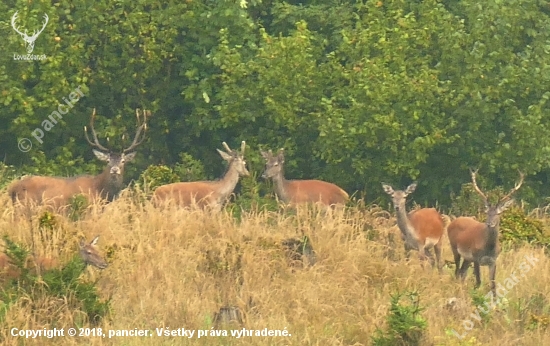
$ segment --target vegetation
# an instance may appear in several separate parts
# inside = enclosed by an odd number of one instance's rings
[[[111,0],[59,2],[9,0],[0,3],[5,16],[0,22],[7,31],[0,67],[0,157],[0,226],[8,254],[20,274],[17,280],[2,280],[0,299],[0,339],[3,345],[23,343],[10,335],[10,328],[98,327],[102,330],[176,328],[211,330],[220,311],[240,311],[247,329],[286,329],[292,337],[230,339],[213,336],[192,340],[170,337],[107,339],[40,339],[39,344],[216,345],[334,345],[401,344],[465,345],[550,344],[550,317],[548,259],[550,220],[545,198],[550,195],[550,11],[549,1],[349,0],[282,1],[264,0],[214,1],[208,0],[120,2]],[[387,201],[379,182],[403,187],[417,179],[416,202],[450,211],[451,216],[483,217],[483,208],[469,181],[468,167],[481,167],[479,179],[491,199],[501,196],[522,170],[528,178],[516,196],[516,206],[504,214],[501,221],[503,251],[498,260],[497,283],[509,277],[528,254],[539,258],[538,267],[522,278],[506,296],[506,303],[483,317],[462,339],[452,331],[465,331],[462,324],[484,300],[488,282],[474,292],[472,274],[463,286],[454,280],[454,266],[446,266],[442,275],[423,267],[413,255],[407,262],[393,216],[371,202]],[[151,109],[145,142],[138,147],[137,157],[125,167],[125,181],[130,187],[113,203],[95,205],[82,196],[72,197],[66,217],[36,209],[17,222],[5,187],[16,178],[29,174],[68,176],[99,173],[105,165],[95,159],[82,131],[95,107],[97,111],[96,129],[102,142],[118,152],[134,134],[136,108]],[[224,140],[233,148],[246,139],[250,176],[242,179],[224,212],[215,215],[189,210],[155,210],[148,198],[156,186],[173,182],[215,179],[226,169],[216,150]],[[327,213],[315,209],[285,210],[275,201],[272,185],[260,178],[264,163],[259,150],[285,148],[286,178],[324,179],[342,187],[353,197],[344,210]],[[75,236],[100,234],[111,263],[106,271],[83,270],[70,245]],[[47,56],[43,61],[26,61],[24,41],[9,26],[16,10],[20,29],[33,32],[48,14],[49,22],[37,40],[32,54]],[[59,266],[46,272],[27,270],[28,249],[58,259]],[[61,118],[54,112],[70,98],[72,106]],[[448,263],[452,258],[446,238],[442,254]],[[71,96],[77,89],[84,94],[75,102]],[[310,265],[296,265],[298,258]]]
[[[78,327],[84,325],[97,326],[109,312],[109,300],[104,301],[99,297],[95,283],[82,281],[80,278],[86,267],[79,255],[75,256],[61,268],[39,268],[39,263],[31,263],[36,260],[29,257],[31,251],[12,241],[8,236],[4,236],[4,241],[6,245],[4,252],[8,257],[13,267],[7,271],[18,276],[10,276],[3,269],[1,282],[0,297],[1,306],[0,313],[0,320],[4,327],[14,327],[8,322],[10,313],[16,310],[29,311],[31,314],[28,321],[36,324],[37,328],[41,324],[53,327],[57,326],[57,321],[69,318],[73,319],[73,326]],[[13,336],[6,333],[0,336],[1,343],[8,343],[13,341]],[[29,268],[29,263],[36,264]]]
[[[423,309],[419,304],[419,295],[415,292],[410,292],[406,293],[397,293],[391,296],[391,307],[387,318],[388,330],[385,332],[378,328],[375,337],[373,337],[373,345],[378,346],[403,345],[422,345],[425,340],[423,340],[423,333],[427,326],[426,320],[422,318],[420,314]],[[409,298],[409,305],[402,305],[400,301],[403,296]]]
[[[8,125],[0,128],[0,158],[26,173],[69,175],[98,172],[101,167],[83,137],[83,128],[95,106],[98,115],[97,130],[115,149],[123,146],[135,127],[134,108],[152,109],[147,141],[139,149],[138,158],[127,167],[126,178],[136,180],[149,165],[173,166],[177,163],[188,163],[182,157],[200,161],[205,171],[184,174],[184,179],[219,177],[224,170],[214,149],[224,140],[232,146],[245,139],[253,152],[284,147],[287,154],[287,175],[292,178],[321,178],[340,185],[351,194],[362,190],[370,202],[383,195],[379,181],[402,185],[419,180],[416,200],[450,207],[450,193],[457,193],[468,178],[467,167],[482,166],[481,172],[494,187],[515,178],[519,167],[529,176],[521,197],[537,207],[550,192],[550,138],[546,135],[550,129],[550,53],[550,10],[546,1],[411,1],[344,1],[328,0],[279,2],[271,0],[218,1],[200,0],[158,2],[141,0],[128,3],[117,1],[29,2],[17,0],[0,3],[4,14],[3,27],[10,28],[10,17],[17,9],[19,26],[30,31],[41,26],[45,12],[50,21],[36,41],[33,54],[48,56],[45,60],[32,62],[12,59],[12,55],[22,55],[26,52],[22,38],[10,29],[3,46],[7,54],[0,61],[0,102],[3,106],[0,122]],[[42,123],[79,85],[84,95],[48,132]],[[25,137],[33,143],[30,152],[18,151],[18,142]],[[45,132],[40,144],[31,134],[37,127]]]
[[[247,337],[213,336],[183,340],[179,337],[117,338],[41,339],[39,344],[148,345],[198,344],[203,345],[306,345],[311,344],[344,345],[400,344],[466,345],[513,344],[518,340],[527,345],[547,344],[550,340],[547,326],[550,319],[550,275],[544,270],[550,263],[542,246],[518,240],[512,249],[505,247],[498,260],[497,283],[501,283],[519,268],[526,255],[538,257],[539,261],[506,295],[507,304],[501,304],[478,321],[470,317],[484,302],[490,285],[484,278],[479,290],[473,290],[475,276],[469,275],[463,285],[454,279],[454,265],[446,265],[441,276],[429,266],[423,266],[414,254],[408,262],[394,220],[375,206],[353,206],[328,214],[311,209],[300,209],[291,213],[265,208],[241,208],[237,219],[234,214],[238,201],[231,203],[222,213],[214,215],[197,211],[174,209],[162,211],[155,209],[148,200],[125,192],[121,198],[105,206],[90,205],[76,222],[54,214],[34,212],[35,217],[14,223],[11,216],[13,209],[7,195],[1,194],[0,202],[6,209],[0,218],[0,229],[18,244],[59,259],[60,266],[25,283],[3,286],[0,336],[6,345],[19,344],[21,340],[9,335],[9,328],[40,328],[99,327],[102,331],[139,328],[155,332],[155,328],[210,330],[220,311],[240,311],[245,320],[227,329],[287,329],[291,337]],[[93,268],[81,275],[81,265],[73,262],[74,248],[68,245],[76,234],[89,237],[101,233],[100,246],[109,259],[109,267],[101,272]],[[452,330],[462,335],[464,319],[471,319],[476,323],[463,339],[458,339]],[[452,262],[452,254],[445,238],[442,259],[447,263]],[[550,217],[536,218],[547,231],[550,226]],[[458,302],[451,310],[447,302],[452,299]],[[32,225],[38,225],[38,232],[28,232]]]

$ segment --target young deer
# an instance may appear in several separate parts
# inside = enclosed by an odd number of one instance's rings
[[[86,140],[93,147],[97,147],[93,151],[97,158],[108,163],[103,172],[95,176],[87,175],[67,178],[43,176],[29,176],[15,182],[8,188],[8,192],[14,204],[18,201],[22,204],[29,202],[40,204],[45,204],[57,209],[68,205],[70,198],[78,194],[83,194],[92,199],[97,197],[111,201],[117,196],[123,186],[124,164],[132,160],[135,155],[135,148],[145,140],[146,118],[151,113],[146,110],[143,114],[143,123],[137,128],[134,140],[131,145],[120,153],[114,153],[99,143],[94,127],[95,108],[90,119],[90,125],[94,142],[88,137],[87,128],[84,127]],[[135,111],[139,122],[139,109]],[[143,130],[143,136],[140,138]]]
[[[215,211],[220,211],[223,206],[229,197],[233,192],[241,176],[249,176],[244,155],[246,144],[242,140],[240,153],[230,149],[226,142],[222,143],[226,151],[217,150],[224,160],[228,162],[229,166],[227,171],[222,179],[218,181],[181,182],[164,185],[157,188],[154,193],[153,200],[157,206],[168,200],[174,200],[177,205],[185,207],[191,206],[195,204],[201,208],[210,208]]]
[[[406,209],[406,199],[408,195],[415,191],[417,185],[414,183],[407,187],[405,191],[401,190],[395,191],[390,185],[382,184],[384,191],[392,197],[393,204],[396,211],[397,224],[401,232],[401,237],[405,244],[404,246],[407,253],[411,250],[418,250],[420,259],[424,260],[428,257],[433,266],[435,263],[440,273],[442,269],[441,261],[442,239],[444,231],[444,223],[442,218],[438,211],[434,208],[425,208],[413,211],[407,214]],[[433,247],[436,258],[436,263],[433,262],[433,257],[429,250]]]
[[[79,244],[79,253],[84,262],[85,265],[90,265],[100,269],[105,269],[108,265],[104,258],[100,254],[96,245],[100,236],[98,234],[90,243],[86,243],[83,239]],[[19,268],[15,268],[12,264],[10,258],[4,253],[0,253],[0,276],[4,276],[10,278],[16,278],[20,275]],[[49,270],[58,266],[57,260],[51,258],[43,257],[35,258],[29,257],[27,260],[27,266],[31,268],[36,267],[40,268],[40,270]]]
[[[304,203],[319,203],[326,206],[344,205],[349,198],[348,194],[337,185],[323,181],[317,180],[286,180],[284,176],[284,150],[280,149],[277,156],[273,156],[272,151],[265,152],[261,151],[262,155],[266,161],[265,171],[262,175],[263,178],[271,178],[275,186],[275,191],[279,199],[286,203],[293,205]]]
[[[456,268],[455,272],[456,278],[460,278],[464,280],[468,269],[471,263],[474,262],[474,273],[476,277],[476,288],[480,286],[481,282],[480,275],[480,266],[488,266],[491,285],[491,289],[495,295],[496,260],[500,252],[499,233],[500,215],[514,202],[510,198],[520,187],[523,182],[524,176],[520,171],[520,180],[512,190],[494,205],[489,203],[486,195],[481,191],[476,182],[476,177],[477,171],[470,170],[473,186],[475,190],[482,198],[486,209],[487,219],[484,224],[470,217],[459,217],[453,221],[448,227],[448,236],[455,260]],[[461,255],[463,258],[462,266],[460,266]]]

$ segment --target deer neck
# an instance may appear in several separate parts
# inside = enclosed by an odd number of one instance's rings
[[[402,234],[408,237],[413,236],[415,235],[415,231],[409,219],[405,206],[400,206],[396,213],[397,224]]]
[[[492,227],[488,225],[486,225],[486,250],[491,251],[495,251],[497,247],[498,241],[499,229],[499,225],[497,224],[496,226]]]
[[[288,195],[287,186],[288,182],[284,177],[284,173],[282,169],[281,169],[277,175],[273,176],[273,180],[277,196],[286,203],[290,199]]]
[[[239,174],[236,168],[236,163],[232,162],[223,178],[218,182],[218,187],[219,199],[223,201],[224,200],[229,197],[229,196],[234,190],[239,180]]]
[[[106,167],[102,173],[94,178],[94,183],[97,193],[107,200],[112,201],[122,188],[122,171],[120,175],[110,173],[110,167]]]

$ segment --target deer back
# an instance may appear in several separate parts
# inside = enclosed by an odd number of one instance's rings
[[[163,202],[161,201],[173,200],[178,205],[184,207],[191,206],[195,204],[201,208],[209,205],[216,199],[214,186],[206,181],[202,181],[198,182],[182,182],[169,184],[158,187],[155,191],[153,198],[157,206]]]
[[[411,211],[408,215],[409,220],[416,232],[424,238],[428,238],[439,239],[443,235],[445,226],[441,214],[434,208],[425,208],[417,210]]]
[[[64,204],[70,196],[70,183],[69,179],[55,177],[33,176],[29,176],[13,183],[8,190],[8,192],[13,202],[18,200],[22,202],[27,201],[33,201],[37,203],[41,203],[44,202],[50,205],[55,205]]]
[[[328,206],[336,204],[345,204],[349,197],[347,193],[338,186],[334,184],[319,180],[291,180],[286,182],[285,189],[288,197],[286,202],[296,203],[320,203]]]
[[[37,272],[38,268],[41,271],[50,270],[55,268],[59,266],[59,262],[56,258],[46,257],[38,257],[28,256],[25,263],[25,268],[29,269],[32,272]],[[11,279],[18,278],[21,274],[21,270],[13,264],[10,258],[4,253],[0,253],[0,275]]]
[[[487,238],[488,228],[486,224],[478,221],[470,217],[459,217],[452,221],[448,227],[447,233],[451,247],[458,248],[467,249],[474,252],[483,250],[487,244]]]

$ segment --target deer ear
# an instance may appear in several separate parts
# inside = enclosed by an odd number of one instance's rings
[[[95,244],[96,246],[99,239],[99,235],[97,235],[90,243],[90,244],[95,246]]]
[[[122,155],[124,159],[124,161],[128,162],[134,159],[136,154],[135,150],[134,152],[132,152],[125,154]]]
[[[405,191],[405,193],[410,194],[414,192],[417,186],[417,183],[413,183],[409,185]]]
[[[382,186],[384,190],[387,194],[392,195],[394,192],[393,188],[389,185],[382,183]]]
[[[95,150],[97,149],[92,149],[93,152],[98,159],[104,161],[109,162],[110,160],[110,155],[109,153],[105,153],[101,151]]]
[[[270,154],[269,152],[261,151],[260,152],[261,154],[264,159],[268,160],[270,158]]]
[[[499,214],[503,212],[507,209],[513,204],[514,200],[511,199],[505,202],[497,208],[497,213]]]
[[[231,155],[218,149],[216,149],[221,156],[225,161],[230,161],[234,158]]]
[[[280,163],[284,163],[284,149],[280,149],[277,155],[277,159]]]

